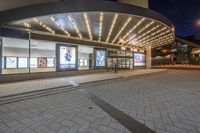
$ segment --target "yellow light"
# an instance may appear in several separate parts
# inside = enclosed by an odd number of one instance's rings
[[[131,20],[133,18],[129,17],[128,18],[118,33],[115,37],[112,42],[114,45],[114,43],[118,37],[128,24]]]
[[[142,18],[137,24],[133,26],[133,28],[126,33],[123,37],[124,40],[132,31],[134,31],[145,19],[146,18]]]
[[[118,17],[118,13],[117,15],[116,13],[113,19],[111,27],[109,31],[108,36],[106,40],[107,44],[108,43],[112,32],[115,25],[116,21]]]
[[[86,25],[88,32],[90,40],[92,40],[93,37],[92,36],[91,29],[89,24],[89,20],[87,14],[85,13],[83,14]]]
[[[69,32],[60,25],[52,15],[50,18],[52,22],[54,22],[56,26],[60,28],[66,35],[70,36]]]
[[[33,21],[44,28],[45,29],[53,34],[55,34],[55,31],[53,30],[45,24],[38,19],[37,18],[33,18]]]
[[[103,13],[101,11],[99,19],[99,37],[98,41],[101,41],[102,30],[103,20]]]
[[[31,28],[31,25],[27,22],[23,22],[23,25],[27,28]]]
[[[71,23],[78,35],[81,40],[83,38],[82,35],[76,25],[74,21],[70,15],[67,15],[67,16]]]

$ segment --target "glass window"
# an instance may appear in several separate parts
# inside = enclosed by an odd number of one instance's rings
[[[28,65],[29,51],[29,41],[27,40],[21,39],[7,38],[3,38],[2,53],[3,59],[2,66],[3,64],[2,74],[7,74],[24,73],[28,73],[29,71]]]
[[[31,40],[31,54],[30,63],[31,73],[38,72],[45,72],[56,71],[55,66],[55,58],[56,42],[52,42],[37,40]]]
[[[85,70],[89,69],[89,63],[90,55],[93,54],[93,47],[89,46],[85,46],[79,45],[78,48],[78,56],[79,64],[78,69],[81,70]]]

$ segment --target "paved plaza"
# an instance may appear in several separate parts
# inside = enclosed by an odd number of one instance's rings
[[[96,86],[86,87],[80,85],[80,89],[84,89],[96,96],[108,104],[123,112],[144,125],[159,133],[200,133],[200,79],[200,71],[194,70],[190,71],[186,70],[170,70],[160,73],[128,77],[119,79],[115,79],[108,81],[101,81]],[[67,92],[40,97],[24,100],[7,104],[0,105],[0,133],[129,133],[130,131],[113,117],[85,95],[84,95],[79,89],[75,89]]]

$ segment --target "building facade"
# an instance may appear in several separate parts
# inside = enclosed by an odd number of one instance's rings
[[[200,42],[196,39],[193,37],[186,37],[184,38],[180,37],[176,37],[175,41],[173,43],[160,47],[159,47],[152,49],[152,65],[156,65],[154,66],[161,65],[167,65],[184,64],[199,65],[200,63]]]
[[[11,80],[21,80],[46,77],[62,76],[66,75],[88,73],[109,70],[111,71],[115,69],[122,70],[141,68],[151,68],[151,48],[174,42],[174,27],[168,19],[158,13],[148,9],[148,0],[137,1],[121,0],[117,2],[93,0],[55,1],[57,0],[39,1],[36,0],[32,1],[15,0],[16,3],[5,1],[0,7],[1,10],[0,15],[1,18],[0,23],[1,26],[0,31],[0,65],[1,81],[4,82]]]

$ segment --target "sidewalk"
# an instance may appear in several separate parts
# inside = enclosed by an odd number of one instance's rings
[[[17,82],[12,83],[0,84],[0,97],[5,96],[17,94],[34,91],[48,89],[57,87],[70,86],[78,86],[83,83],[93,82],[98,81],[111,79],[122,78],[132,76],[147,74],[159,72],[166,71],[166,69],[140,69],[136,70],[120,71],[117,73],[110,72],[99,74],[91,74],[78,76],[68,77],[57,78],[45,79],[32,80]]]
[[[164,65],[160,66],[154,66],[151,68],[160,69],[158,68],[165,69],[180,69],[193,70],[200,70],[200,65]]]

